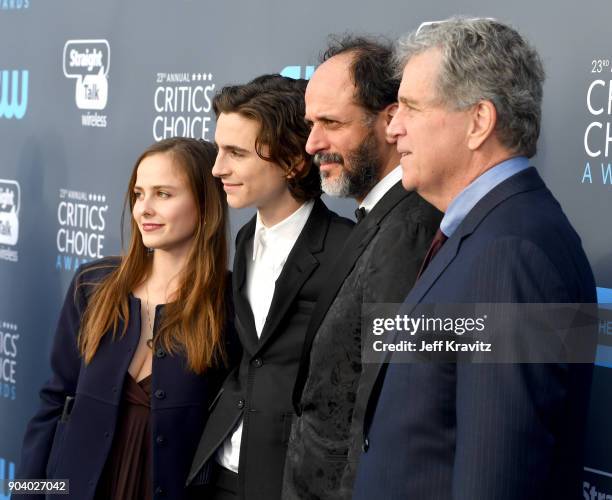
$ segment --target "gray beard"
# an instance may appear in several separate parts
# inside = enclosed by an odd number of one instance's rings
[[[346,197],[350,196],[350,182],[345,170],[342,169],[337,179],[332,179],[328,177],[321,174],[321,186],[324,193],[330,196],[337,197]]]
[[[331,179],[323,174],[321,174],[321,179],[322,189],[328,196],[341,197],[361,198],[365,197],[378,181],[378,174],[381,162],[378,153],[376,140],[374,134],[368,134],[360,146],[348,155],[348,163],[342,157],[342,169],[339,175],[336,179]],[[351,169],[346,168],[347,163]]]

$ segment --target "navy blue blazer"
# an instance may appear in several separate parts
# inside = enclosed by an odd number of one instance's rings
[[[121,394],[127,371],[140,337],[140,300],[130,295],[130,319],[125,336],[112,340],[112,331],[105,334],[91,363],[86,367],[77,349],[77,337],[82,316],[91,288],[87,283],[96,283],[118,263],[118,259],[105,259],[102,263],[107,264],[106,269],[94,269],[100,262],[86,264],[76,274],[69,288],[61,313],[51,353],[52,377],[40,391],[41,407],[27,426],[17,478],[70,479],[70,494],[66,498],[88,500],[93,498],[113,440]],[[225,370],[214,370],[199,376],[186,368],[186,359],[182,354],[171,355],[159,347],[154,353],[152,366],[151,427],[153,443],[153,475],[155,498],[162,497],[176,499],[185,498],[184,484],[199,437],[206,421],[208,405],[220,386]],[[61,418],[67,396],[76,396],[69,416]],[[158,306],[156,319],[162,307]]]
[[[381,369],[374,389],[369,396],[366,420],[363,430],[363,448],[353,498],[358,500],[385,499],[469,500],[480,499],[510,500],[580,498],[583,439],[592,365],[532,364],[390,364]],[[406,307],[413,310],[415,304],[492,302],[509,303],[596,303],[594,278],[580,241],[561,208],[533,167],[511,177],[493,189],[474,207],[431,263],[405,300]]]

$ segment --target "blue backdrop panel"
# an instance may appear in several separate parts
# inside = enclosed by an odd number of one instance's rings
[[[542,135],[534,161],[580,234],[596,274],[601,302],[612,302],[612,252],[609,214],[612,207],[612,62],[609,32],[612,6],[609,1],[588,0],[554,8],[528,0],[435,0],[426,3],[390,0],[383,5],[357,0],[287,2],[278,0],[203,2],[195,0],[105,0],[0,0],[0,480],[13,477],[25,424],[37,405],[37,390],[49,374],[48,353],[60,305],[74,269],[84,261],[120,252],[119,223],[128,176],[139,153],[150,143],[173,134],[213,139],[215,126],[210,99],[223,84],[244,82],[264,72],[282,72],[288,76],[309,78],[328,34],[350,31],[396,37],[425,21],[438,20],[454,14],[494,17],[511,23],[530,39],[542,54],[547,72]],[[612,412],[612,351],[601,347],[593,385],[584,478],[584,498],[604,498],[612,493],[612,432],[608,426]],[[233,235],[253,212],[231,212]],[[327,200],[333,208],[346,215],[353,213],[352,201]],[[7,498],[6,491],[0,491],[0,500]]]

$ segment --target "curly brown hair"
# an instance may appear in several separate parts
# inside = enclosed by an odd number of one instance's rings
[[[277,73],[258,77],[246,84],[223,87],[213,100],[213,108],[217,119],[221,113],[236,113],[258,122],[260,127],[255,144],[255,150],[260,158],[277,164],[286,172],[289,191],[293,197],[303,202],[320,196],[322,192],[318,168],[313,164],[312,157],[304,150],[310,131],[304,118],[305,112],[304,96],[307,80],[286,78]],[[303,163],[301,170],[295,168]]]

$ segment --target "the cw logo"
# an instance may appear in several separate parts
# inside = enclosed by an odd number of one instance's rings
[[[283,76],[295,79],[303,78],[304,79],[309,80],[314,72],[316,66],[287,66],[279,73]]]
[[[19,71],[15,70],[11,71],[9,76],[9,70],[1,70],[0,75],[0,118],[4,117],[8,119],[14,118],[19,119],[23,118],[26,112],[28,100],[28,93],[29,71],[25,70],[21,72],[21,78],[19,76]],[[19,92],[19,83],[21,79],[21,94]],[[9,90],[9,82],[10,84],[10,93]]]
[[[0,458],[0,485],[4,485],[0,489],[0,500],[9,500],[11,495],[8,491],[7,482],[15,479],[15,464],[11,462],[6,463],[5,459]]]

